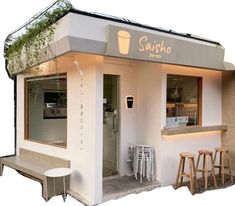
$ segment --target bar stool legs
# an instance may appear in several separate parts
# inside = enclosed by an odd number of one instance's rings
[[[191,181],[190,182],[190,191],[193,193],[194,192],[193,188],[195,184],[196,191],[198,188],[197,183],[196,170],[195,165],[194,158],[189,159],[191,160],[190,163],[190,180],[193,180]]]
[[[208,150],[199,150],[198,153],[199,153],[196,166],[196,171],[198,172],[202,172],[202,176],[204,181],[205,189],[206,190],[207,190],[208,184],[208,173],[212,173],[211,174],[215,187],[217,187],[216,179],[215,176],[214,163],[213,156],[213,152]],[[199,169],[199,164],[201,156],[203,156],[203,164],[202,169]],[[209,171],[208,166],[208,159],[210,159],[211,168]]]
[[[176,189],[181,186],[182,186],[183,179],[184,177],[188,177],[190,182],[190,189],[191,193],[194,193],[195,189],[198,190],[197,179],[197,172],[201,172],[202,173],[202,177],[204,184],[204,189],[207,190],[208,188],[208,176],[211,176],[211,181],[214,186],[217,187],[217,185],[215,173],[215,168],[219,168],[219,174],[221,177],[222,184],[224,185],[225,179],[224,174],[225,176],[225,170],[227,169],[230,176],[231,182],[233,182],[233,178],[231,168],[231,160],[229,154],[229,150],[224,148],[219,147],[215,148],[215,153],[213,158],[213,151],[207,150],[199,150],[198,152],[198,156],[196,164],[196,169],[195,167],[194,160],[194,156],[193,154],[188,152],[180,153],[180,158],[178,170],[175,187]],[[185,172],[185,168],[186,160],[188,161],[189,171],[188,173]],[[220,164],[216,165],[216,158],[218,158],[219,156],[219,163]],[[202,161],[202,166],[200,163],[200,161]],[[202,168],[199,168],[199,163],[201,166],[200,167]]]
[[[194,159],[194,155],[191,153],[183,152],[185,153],[180,153],[180,161],[177,175],[176,182],[176,189],[180,186],[182,186],[183,178],[185,176],[189,178],[190,182],[190,189],[191,193],[194,193],[195,190],[197,190],[197,182],[196,171]],[[189,164],[189,173],[185,173],[185,160],[187,157]],[[180,180],[180,185],[179,183]]]
[[[179,178],[180,180],[180,186],[182,186],[183,178],[183,176],[181,176],[184,171],[185,159],[186,158],[182,157],[180,159],[180,163],[179,164],[177,176],[176,181],[176,185],[175,183],[176,186],[176,190],[178,188],[179,184]]]
[[[214,163],[216,161],[217,153],[219,153],[219,165],[215,165],[215,168],[219,168],[219,176],[220,174],[222,181],[223,186],[224,184],[224,179],[225,169],[228,169],[229,171],[229,173],[230,177],[232,183],[233,182],[233,178],[231,170],[231,162],[229,154],[229,150],[225,148],[218,147],[216,148],[215,149]],[[225,166],[225,158],[227,159],[227,164],[229,165]]]

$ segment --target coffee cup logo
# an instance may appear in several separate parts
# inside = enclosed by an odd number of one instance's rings
[[[118,40],[119,52],[124,55],[127,55],[129,52],[130,40],[131,36],[129,32],[123,30],[119,30],[117,34],[118,38]]]

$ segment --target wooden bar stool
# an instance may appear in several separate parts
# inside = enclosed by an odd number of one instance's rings
[[[204,181],[205,189],[206,190],[207,190],[208,182],[208,177],[209,173],[211,173],[215,187],[217,187],[217,185],[215,175],[214,164],[213,155],[213,151],[207,150],[199,150],[198,153],[198,157],[196,167],[196,171],[198,172],[202,172],[202,176]],[[198,169],[201,156],[203,156],[203,164],[202,169]],[[208,161],[212,162],[211,163],[211,168],[209,169],[208,167],[209,163]]]
[[[216,147],[215,150],[214,162],[216,162],[217,153],[219,153],[219,165],[215,165],[215,168],[219,168],[219,176],[220,174],[222,181],[223,186],[224,184],[224,179],[225,169],[228,169],[229,171],[231,182],[233,182],[233,178],[231,170],[231,162],[229,154],[229,149],[220,147]],[[225,157],[227,160],[228,165],[225,166]]]
[[[190,189],[191,193],[194,193],[194,186],[196,191],[197,189],[197,181],[195,165],[194,159],[194,155],[191,153],[187,152],[183,152],[179,154],[180,156],[180,160],[177,177],[176,180],[176,189],[177,189],[179,185],[179,180],[180,182],[180,186],[182,186],[183,178],[184,177],[188,177],[190,181]],[[189,167],[189,173],[187,173],[184,171],[185,167],[185,160],[188,159]]]

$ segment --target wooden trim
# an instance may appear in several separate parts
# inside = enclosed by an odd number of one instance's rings
[[[202,91],[203,84],[202,86],[203,80],[203,78],[199,76],[189,75],[184,75],[175,73],[171,74],[173,73],[167,73],[167,77],[165,78],[168,78],[169,75],[177,76],[188,77],[192,77],[197,78],[197,125],[195,126],[202,126],[202,92],[203,90]],[[166,100],[166,105],[171,104],[171,102],[168,103]],[[167,90],[167,83],[166,85],[166,90]],[[167,95],[167,91],[166,91],[166,95]],[[182,103],[185,104],[187,103]],[[165,80],[167,81],[167,79]],[[188,102],[187,104],[189,104]]]
[[[29,108],[28,104],[29,100],[28,93],[28,85],[27,78],[25,78],[24,81],[24,137],[25,141],[27,139],[29,139]]]
[[[3,165],[2,162],[1,158],[0,157],[0,176],[4,175],[3,174],[4,163]]]
[[[202,126],[202,77],[199,77],[198,80],[198,95],[197,93],[198,97],[198,106],[197,111],[198,109],[197,113],[198,117],[197,124],[200,126]]]
[[[32,79],[38,80],[42,79],[43,81],[43,78],[58,77],[62,76],[66,76],[67,78],[67,73],[65,72],[61,73],[57,73],[44,75],[30,77],[26,77],[25,79],[26,81],[29,80],[34,80]]]
[[[66,81],[67,79],[67,73],[60,73],[56,74],[43,75],[31,77],[26,77],[24,80],[24,140],[28,140],[29,141],[38,143],[48,145],[57,147],[66,149],[67,147],[67,142],[65,146],[52,144],[42,141],[34,140],[29,138],[29,103],[28,86],[28,80],[31,79],[35,79],[36,81],[45,78],[55,77],[66,76]],[[67,126],[67,121],[66,124]]]
[[[37,140],[31,139],[25,139],[25,140],[30,142],[37,143],[45,145],[52,146],[60,148],[67,149],[67,142],[65,146],[61,145],[57,145],[52,143],[48,143],[44,141]]]
[[[167,135],[165,136],[172,135],[185,134],[201,132],[207,132],[216,131],[220,131],[224,132],[228,130],[228,126],[226,125],[216,125],[212,126],[203,126],[205,127],[199,126],[193,126],[183,127],[173,128],[165,129],[161,130],[161,135]]]

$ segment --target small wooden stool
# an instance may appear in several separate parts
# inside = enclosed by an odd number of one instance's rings
[[[215,187],[217,187],[217,185],[215,175],[214,164],[213,155],[213,151],[207,150],[199,150],[198,153],[198,157],[196,167],[196,171],[198,172],[202,172],[202,176],[204,181],[205,189],[206,191],[207,189],[208,177],[208,173],[211,173]],[[203,156],[203,164],[202,169],[197,168],[199,167],[200,157]],[[208,168],[208,159],[210,159],[209,161],[211,161],[211,168],[209,171]]]
[[[220,156],[218,157],[220,158],[219,165],[215,165],[215,168],[219,168],[219,175],[220,175],[222,179],[222,183],[224,186],[224,175],[225,169],[228,169],[229,171],[230,176],[231,180],[231,182],[233,182],[233,178],[231,170],[231,162],[229,154],[229,149],[224,148],[220,147],[216,147],[218,148],[215,148],[215,152],[214,161],[215,163],[217,154],[218,152]],[[225,166],[225,157],[226,157],[228,165],[229,166]]]
[[[194,186],[197,191],[197,181],[195,165],[194,159],[194,155],[191,153],[187,152],[183,152],[179,154],[180,156],[180,161],[179,165],[178,172],[176,180],[176,190],[178,187],[179,181],[180,179],[180,186],[182,186],[183,178],[185,176],[189,178],[190,182],[190,189],[191,193],[194,193]],[[187,158],[189,162],[189,173],[185,173],[184,168],[185,170],[185,159]]]

